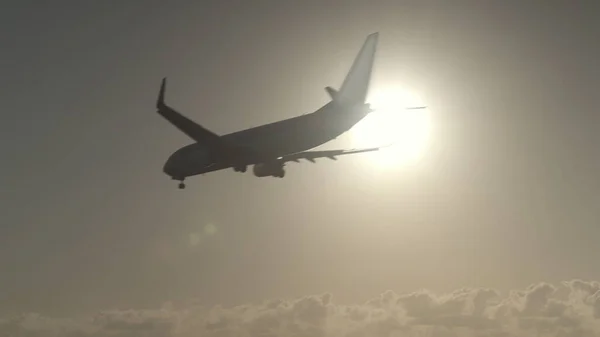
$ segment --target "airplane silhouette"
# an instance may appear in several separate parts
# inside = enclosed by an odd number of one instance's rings
[[[367,115],[373,111],[365,101],[368,91],[379,33],[369,34],[338,91],[329,86],[325,88],[331,100],[314,112],[224,135],[218,135],[184,116],[165,103],[166,77],[162,81],[156,106],[159,114],[196,142],[182,147],[169,156],[162,171],[174,180],[180,181],[179,189],[185,188],[184,178],[230,168],[237,172],[246,172],[248,166],[253,164],[253,174],[258,177],[285,177],[284,165],[288,162],[298,162],[303,159],[313,162],[319,158],[329,158],[335,160],[337,156],[379,150],[380,147],[350,150],[306,151],[336,138],[350,129]]]

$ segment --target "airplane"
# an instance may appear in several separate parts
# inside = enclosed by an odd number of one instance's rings
[[[170,155],[163,166],[163,172],[174,180],[179,181],[179,189],[185,189],[184,180],[189,177],[230,168],[237,172],[246,172],[248,166],[253,165],[253,172],[256,177],[274,177],[283,178],[285,174],[284,165],[289,162],[298,162],[303,159],[313,162],[320,157],[336,160],[336,156],[376,151],[381,147],[347,150],[307,151],[338,137],[347,131],[373,111],[369,104],[365,103],[369,86],[379,33],[377,32],[368,35],[343,82],[339,91],[329,86],[324,88],[332,99],[314,112],[243,130],[223,135],[219,135],[198,124],[176,111],[165,103],[166,77],[162,79],[156,106],[158,113],[195,142],[180,148]]]

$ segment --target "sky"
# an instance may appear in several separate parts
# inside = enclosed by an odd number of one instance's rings
[[[199,1],[176,4],[162,1],[61,1],[6,1],[0,14],[2,77],[0,196],[0,318],[0,335],[55,336],[156,335],[251,336],[278,332],[282,336],[437,336],[491,336],[498,331],[507,336],[594,336],[600,332],[600,271],[597,267],[600,208],[597,95],[600,83],[597,5],[594,1],[377,1],[369,2]],[[325,86],[339,87],[366,35],[380,32],[371,89],[402,87],[419,94],[428,108],[432,126],[429,145],[417,163],[384,168],[371,163],[369,154],[288,166],[286,179],[260,178],[227,170],[189,179],[183,192],[161,170],[169,154],[192,141],[156,114],[154,105],[161,78],[168,75],[167,100],[173,107],[215,132],[223,134],[311,112],[328,102]],[[342,148],[355,145],[346,135],[322,148]]]

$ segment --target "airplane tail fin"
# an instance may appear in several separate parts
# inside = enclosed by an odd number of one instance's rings
[[[335,100],[345,104],[362,104],[365,102],[368,92],[371,76],[379,36],[379,32],[368,35],[360,51],[356,57],[348,73],[345,78],[339,91],[333,95],[331,89],[327,89],[331,97]]]

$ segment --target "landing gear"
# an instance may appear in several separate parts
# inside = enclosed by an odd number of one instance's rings
[[[283,168],[277,172],[271,175],[274,177],[279,178],[283,178],[285,175],[285,171]]]
[[[247,170],[247,166],[243,165],[245,166],[240,166],[234,167],[234,171],[236,172],[240,172],[245,173]]]
[[[181,189],[185,189],[186,186],[184,182],[184,178],[173,177],[173,180],[175,180],[179,181],[178,188]]]

